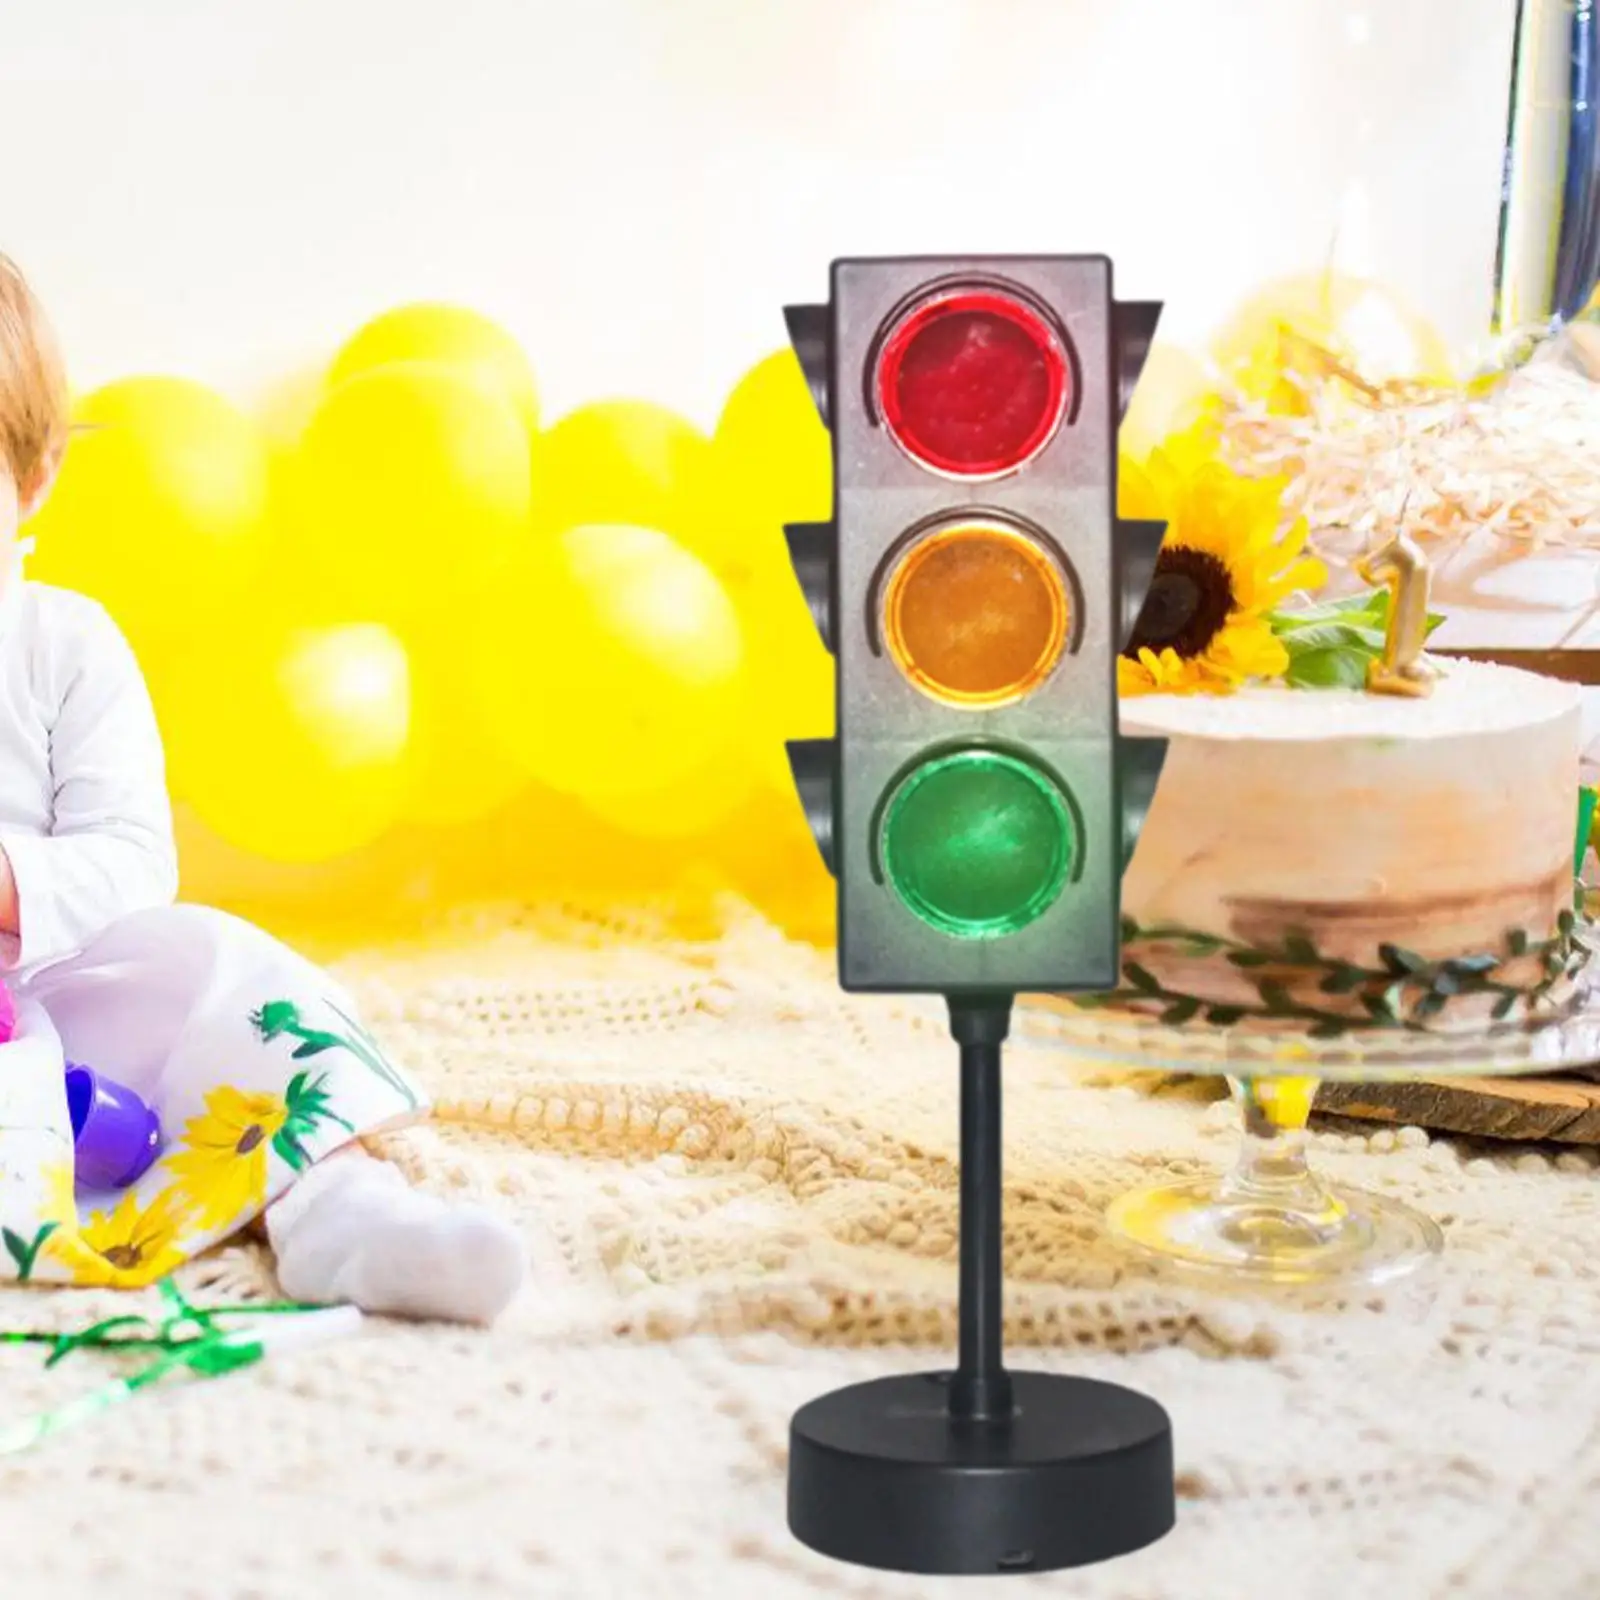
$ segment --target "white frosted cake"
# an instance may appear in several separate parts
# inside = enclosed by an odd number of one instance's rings
[[[1372,1027],[1481,1025],[1551,1002],[1585,951],[1573,943],[1574,855],[1579,777],[1580,692],[1572,685],[1499,666],[1457,660],[1437,662],[1441,674],[1427,698],[1258,685],[1227,695],[1149,695],[1123,700],[1122,730],[1168,738],[1168,759],[1124,882],[1124,985],[1119,997],[1159,1008],[1173,1021],[1260,1022],[1330,1035]]]

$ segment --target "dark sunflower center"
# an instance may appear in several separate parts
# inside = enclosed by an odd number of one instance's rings
[[[236,1145],[236,1154],[247,1155],[254,1151],[263,1141],[265,1137],[263,1128],[257,1124],[252,1124],[244,1130]]]
[[[1125,653],[1134,658],[1143,647],[1158,653],[1170,647],[1183,660],[1200,656],[1223,629],[1236,601],[1227,565],[1211,553],[1180,546],[1161,550],[1155,573]]]
[[[143,1257],[142,1249],[134,1243],[124,1243],[113,1246],[102,1252],[105,1260],[118,1270],[132,1270],[141,1264]]]

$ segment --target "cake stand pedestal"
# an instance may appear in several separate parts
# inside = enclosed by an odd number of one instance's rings
[[[870,1567],[920,1574],[1029,1573],[1102,1561],[1151,1544],[1175,1525],[1175,1487],[1170,1423],[1164,1409],[1146,1396],[1119,1386],[1079,1377],[1007,1371],[1002,1358],[1001,1046],[1009,1031],[1011,998],[951,999],[951,1027],[961,1055],[961,1109],[959,1355],[956,1371],[889,1377],[834,1391],[800,1409],[791,1424],[788,1515],[794,1537],[826,1556]]]
[[[1229,1080],[1243,1113],[1244,1137],[1236,1165],[1225,1175],[1139,1189],[1121,1197],[1107,1210],[1107,1226],[1127,1245],[1185,1270],[1261,1283],[1300,1284],[1345,1280],[1379,1285],[1418,1269],[1443,1248],[1443,1235],[1432,1219],[1390,1198],[1327,1184],[1307,1163],[1304,1131],[1316,1085],[1313,1079]]]
[[[1078,1002],[1062,997],[1030,998],[1019,1012],[1022,1036],[1060,1047],[1075,1058],[1129,1071],[1226,1076],[1245,1125],[1240,1156],[1228,1174],[1141,1189],[1114,1201],[1106,1219],[1113,1233],[1140,1253],[1178,1272],[1266,1285],[1386,1283],[1423,1265],[1443,1247],[1435,1222],[1386,1196],[1328,1185],[1307,1161],[1304,1131],[1319,1080],[1379,1082],[1514,1076],[1567,1071],[1600,1060],[1600,986],[1592,963],[1575,974],[1557,1005],[1521,1019],[1438,1033],[1408,1028],[1360,1030],[1331,1039],[1285,1030],[1260,1031],[1208,1023],[1198,1016],[1175,1022],[1135,1007]],[[1577,931],[1592,941],[1593,921],[1585,915]]]

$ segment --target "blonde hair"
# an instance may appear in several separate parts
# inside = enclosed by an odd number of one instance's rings
[[[0,458],[24,497],[36,490],[56,455],[64,448],[69,430],[70,405],[65,372],[54,333],[40,303],[16,265],[0,253]]]

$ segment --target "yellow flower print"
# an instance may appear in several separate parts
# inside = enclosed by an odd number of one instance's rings
[[[75,1227],[77,1221],[74,1162],[71,1155],[47,1167],[44,1176],[46,1198],[45,1219],[67,1227]]]
[[[73,1238],[63,1240],[63,1256],[72,1271],[74,1282],[81,1286],[131,1288],[147,1286],[161,1280],[185,1260],[176,1240],[190,1219],[178,1196],[169,1189],[141,1210],[136,1192],[129,1191],[111,1213],[97,1212],[81,1225]]]
[[[282,1097],[222,1087],[205,1096],[206,1114],[188,1121],[183,1138],[184,1148],[170,1157],[166,1164],[176,1191],[195,1209],[200,1226],[210,1229],[243,1222],[260,1212],[265,1203],[270,1145],[289,1119],[289,1108]]]

